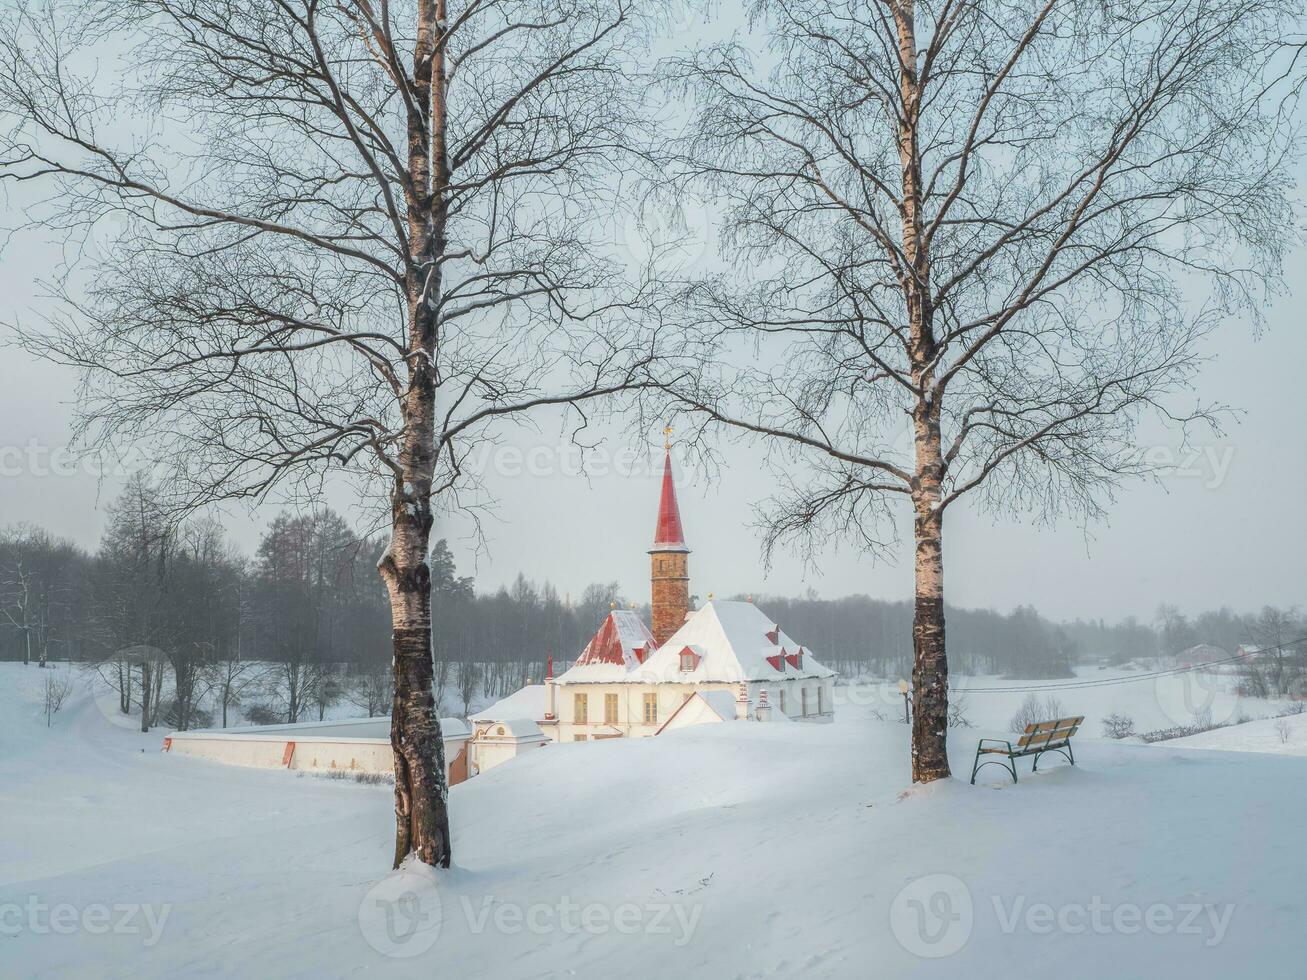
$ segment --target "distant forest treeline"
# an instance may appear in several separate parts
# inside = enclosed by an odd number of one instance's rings
[[[74,660],[94,666],[119,692],[123,711],[141,708],[144,725],[159,720],[187,728],[201,700],[226,710],[257,696],[266,713],[292,720],[322,715],[333,702],[347,697],[372,714],[388,708],[389,608],[376,566],[385,542],[353,531],[345,519],[329,510],[274,517],[253,556],[239,555],[215,520],[170,523],[148,483],[136,479],[112,505],[105,537],[92,554],[35,526],[15,526],[0,531],[0,660]],[[446,542],[438,541],[431,554],[437,688],[465,707],[481,697],[499,697],[542,675],[551,651],[561,669],[577,655],[613,604],[632,604],[615,583],[594,583],[570,598],[521,574],[511,586],[479,593],[471,577],[461,576]],[[953,608],[947,613],[951,665],[958,673],[998,673],[1027,678],[1067,676],[1073,663],[1089,660],[1119,662],[1179,652],[1204,642],[1232,652],[1239,644],[1274,641],[1306,632],[1296,612],[1269,609],[1248,617],[1224,609],[1189,618],[1164,605],[1155,621],[1053,623],[1028,606],[1009,613]],[[857,596],[825,600],[810,592],[802,597],[757,596],[755,601],[790,634],[840,673],[906,677],[911,659],[912,603]],[[274,676],[254,678],[240,664],[275,665]]]

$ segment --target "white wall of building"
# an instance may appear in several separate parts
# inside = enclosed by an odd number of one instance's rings
[[[547,746],[551,740],[535,722],[527,720],[508,720],[478,725],[472,744],[472,761],[474,773],[486,772],[525,753]]]
[[[672,682],[653,684],[615,682],[608,683],[556,684],[554,702],[558,721],[556,738],[561,741],[575,741],[617,736],[634,737],[652,736],[690,694],[703,690],[721,690],[736,695],[740,685],[728,683],[683,684]],[[780,710],[783,695],[785,715],[794,720],[827,720],[833,717],[833,678],[802,678],[796,677],[767,682],[749,682],[748,691],[751,702],[756,708],[762,691],[766,689],[773,712]],[[657,712],[652,724],[645,721],[644,703],[646,694],[656,698]],[[605,711],[607,694],[616,696],[616,720],[611,721]],[[576,695],[584,695],[586,700],[586,720],[577,718]],[[803,711],[805,689],[807,693],[807,713]]]
[[[165,738],[165,748],[169,753],[207,759],[230,765],[315,771],[339,770],[370,773],[391,773],[394,767],[394,757],[388,733],[382,738],[376,731],[389,728],[389,719],[358,719],[350,721],[255,727],[238,730],[174,732]],[[451,770],[470,737],[470,731],[457,719],[442,719],[447,775],[453,783]],[[358,736],[339,732],[359,732]]]

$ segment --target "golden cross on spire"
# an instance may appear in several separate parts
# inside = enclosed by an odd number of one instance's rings
[[[664,439],[664,448],[669,451],[671,446],[670,438],[673,431],[672,427],[669,425],[663,429]]]

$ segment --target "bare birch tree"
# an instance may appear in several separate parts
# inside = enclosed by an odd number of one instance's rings
[[[43,707],[48,728],[52,726],[52,717],[61,710],[74,685],[74,676],[68,667],[52,670],[45,676],[44,685]]]
[[[24,664],[30,664],[34,653],[40,667],[46,667],[52,642],[72,617],[68,608],[73,589],[72,579],[77,551],[70,542],[55,539],[43,529],[25,525],[0,530],[0,620],[23,634]]]
[[[163,648],[174,636],[169,614],[169,573],[176,550],[177,525],[169,519],[156,488],[143,474],[136,474],[108,509],[108,524],[90,575],[85,597],[91,613],[92,633],[108,657],[95,665],[102,679],[119,691],[121,711],[130,713],[134,673],[139,670],[140,731],[147,732],[155,722],[167,656]]]
[[[221,710],[221,728],[228,727],[230,709],[240,705],[244,696],[264,684],[266,665],[256,661],[227,659],[207,666],[210,687],[214,692],[214,699]]]
[[[645,286],[613,253],[592,217],[618,204],[626,148],[642,131],[641,90],[625,73],[644,26],[627,0],[279,0],[85,0],[55,5],[16,3],[0,17],[0,109],[8,123],[0,148],[6,183],[50,182],[54,192],[31,212],[33,221],[78,235],[104,234],[105,218],[119,223],[102,256],[66,287],[67,314],[25,334],[31,349],[84,370],[84,436],[94,444],[144,440],[173,465],[165,483],[195,505],[304,487],[334,469],[372,481],[388,506],[391,541],[378,567],[389,594],[393,624],[396,860],[449,866],[450,850],[442,740],[432,697],[432,632],[428,551],[436,510],[456,507],[474,475],[465,465],[470,446],[497,438],[523,411],[569,405],[581,424],[597,399],[642,384],[655,349],[637,314]]]
[[[749,9],[769,51],[756,57],[741,41],[720,44],[669,63],[667,77],[695,106],[673,184],[694,187],[724,210],[724,242],[733,270],[700,283],[690,300],[713,349],[695,384],[680,391],[681,405],[702,423],[765,438],[777,456],[777,490],[763,516],[768,548],[787,538],[818,546],[832,532],[871,552],[891,543],[898,505],[911,509],[915,550],[912,778],[923,783],[948,775],[943,539],[946,512],[967,495],[993,507],[1095,516],[1120,478],[1145,469],[1131,442],[1141,414],[1189,423],[1210,416],[1210,406],[1174,403],[1199,366],[1202,337],[1231,313],[1251,310],[1278,275],[1284,243],[1293,233],[1285,158],[1291,142],[1285,97],[1274,88],[1295,56],[1283,43],[1300,7],[1289,0],[1141,0],[1130,5],[1073,0],[754,0]]]

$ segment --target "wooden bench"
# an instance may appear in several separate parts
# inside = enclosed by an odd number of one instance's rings
[[[1075,764],[1071,741],[1084,719],[1083,715],[1064,719],[1028,724],[1014,747],[1010,741],[981,738],[978,744],[971,779],[973,786],[978,770],[987,764],[997,764],[1009,770],[1015,784],[1017,776],[1015,763],[1018,758],[1033,756],[1032,772],[1037,771],[1039,757],[1046,752],[1057,752],[1067,758],[1071,765]],[[995,758],[981,758],[988,756],[999,756]]]

